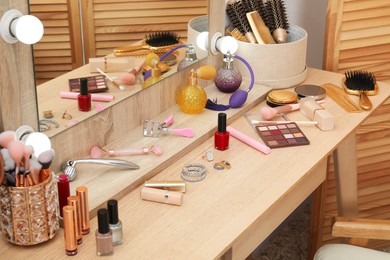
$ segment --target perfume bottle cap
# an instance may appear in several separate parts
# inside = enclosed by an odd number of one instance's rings
[[[81,78],[80,81],[80,94],[83,95],[88,95],[88,82],[87,78]]]
[[[104,208],[100,208],[97,213],[98,221],[98,232],[101,234],[105,234],[109,233],[109,225],[108,214],[108,210]]]
[[[226,132],[226,120],[227,118],[226,113],[219,113],[218,116],[218,132]]]
[[[112,200],[114,199],[107,201],[107,205],[109,217],[109,224],[117,224],[119,222],[118,211],[118,204],[117,200]]]

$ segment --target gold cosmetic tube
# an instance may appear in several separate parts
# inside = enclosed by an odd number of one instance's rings
[[[81,224],[82,234],[85,235],[89,234],[90,232],[90,225],[89,212],[88,195],[88,191],[87,187],[83,186],[79,186],[81,187],[76,188],[76,194],[79,198],[80,199],[81,219]]]
[[[75,222],[74,223],[75,227],[75,231],[77,243],[78,245],[82,243],[82,238],[81,219],[81,215],[80,200],[78,196],[69,196],[67,199],[68,205],[70,205],[74,207],[74,218]]]
[[[255,37],[259,45],[260,44],[275,44],[275,41],[268,28],[265,24],[260,15],[257,11],[253,11],[246,14],[249,23]]]
[[[69,205],[63,207],[63,211],[64,229],[65,249],[67,255],[71,256],[77,254],[77,243],[76,239],[74,221],[75,221],[74,216],[74,207]]]
[[[163,190],[159,189],[144,187],[141,190],[141,194],[140,194],[142,199],[145,200],[175,205],[181,205],[183,201],[183,193],[174,191]]]
[[[154,188],[172,191],[175,191],[185,193],[186,189],[186,185],[185,181],[177,180],[156,180],[152,181],[145,181],[144,187]]]

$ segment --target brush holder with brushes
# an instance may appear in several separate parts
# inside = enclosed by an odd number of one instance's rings
[[[305,80],[307,72],[306,62],[307,46],[307,32],[302,28],[291,24],[287,34],[287,43],[271,44],[256,44],[238,41],[238,49],[236,53],[247,60],[251,65],[253,69],[255,77],[255,83],[268,86],[279,89],[287,88],[298,85]],[[245,80],[250,78],[249,73],[244,64],[237,63],[237,68],[242,72],[242,76]]]
[[[36,185],[27,187],[15,187],[0,185],[0,216],[2,236],[4,240],[19,245],[35,245],[52,239],[56,234],[59,229],[59,210],[57,184],[52,173],[46,180]]]

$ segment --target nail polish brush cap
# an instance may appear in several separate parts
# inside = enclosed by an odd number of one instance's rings
[[[117,200],[109,200],[107,203],[108,212],[109,216],[109,224],[114,225],[118,223],[119,222],[118,211],[118,204]]]
[[[105,234],[109,233],[109,228],[108,213],[107,209],[101,208],[103,209],[99,209],[97,214],[98,218],[98,232],[101,234]]]
[[[218,132],[226,132],[226,113],[219,113],[218,116]]]
[[[88,83],[87,78],[81,78],[80,81],[80,95],[88,95]]]

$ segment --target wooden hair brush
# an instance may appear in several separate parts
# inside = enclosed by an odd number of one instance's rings
[[[246,14],[245,9],[243,3],[239,1],[227,4],[226,11],[227,14],[230,19],[230,20],[234,27],[238,29],[248,40],[248,41],[252,43],[256,43],[256,40],[252,32],[252,30],[246,17],[245,12]]]
[[[345,72],[345,76],[342,81],[345,92],[352,95],[359,95],[359,104],[362,109],[367,110],[371,109],[372,105],[371,101],[369,100],[368,96],[372,95],[376,95],[378,92],[378,86],[374,74],[370,72],[364,71],[349,71]]]
[[[114,52],[115,56],[145,56],[151,52],[158,53],[164,53],[168,51],[179,44],[181,44],[180,36],[173,32],[168,31],[166,32],[162,32],[152,33],[145,36],[140,45],[128,46],[116,48],[115,47]]]

